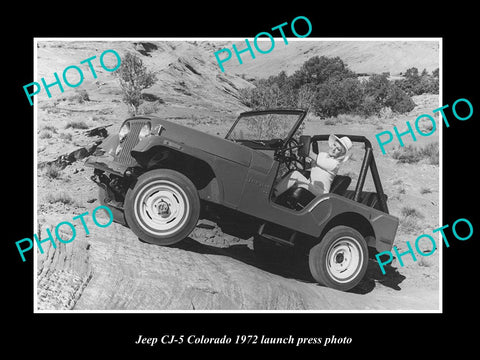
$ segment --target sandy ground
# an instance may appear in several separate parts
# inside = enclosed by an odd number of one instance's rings
[[[46,244],[43,255],[37,250],[37,280],[38,310],[68,309],[81,310],[200,310],[435,310],[439,308],[440,272],[439,251],[416,262],[405,256],[403,268],[395,259],[383,276],[374,258],[370,260],[366,278],[354,289],[346,293],[319,286],[292,269],[258,263],[253,254],[251,239],[243,240],[224,234],[212,223],[201,223],[183,244],[168,249],[143,243],[127,228],[115,223],[104,229],[95,226],[90,217],[85,217],[91,231],[88,236],[78,230],[76,239],[68,244],[60,244],[56,249]],[[128,116],[126,107],[120,100],[119,90],[114,78],[99,68],[97,80],[86,80],[82,87],[89,95],[89,101],[78,101],[78,92],[68,88],[64,94],[57,93],[50,99],[40,96],[37,111],[37,224],[42,235],[47,227],[52,229],[61,221],[71,221],[72,217],[93,209],[99,205],[96,199],[97,187],[89,178],[93,170],[83,166],[84,157],[104,137],[85,135],[89,129],[106,125],[109,132],[117,131],[122,120]],[[414,242],[416,237],[439,226],[439,166],[424,161],[417,164],[400,164],[389,154],[382,155],[373,137],[377,133],[398,126],[438,107],[438,95],[422,95],[413,99],[418,106],[408,114],[365,119],[342,117],[332,126],[312,117],[307,118],[305,134],[338,133],[364,135],[371,139],[384,189],[388,195],[390,212],[401,219],[395,243],[401,252],[406,250],[406,241]],[[156,114],[222,137],[239,112],[246,110],[234,96],[236,87],[246,86],[243,78],[230,75],[220,75],[214,64],[207,61],[204,48],[197,48],[183,44],[170,44],[157,50],[156,57],[143,57],[152,67],[157,57],[160,82],[149,91],[163,100],[155,102]],[[39,78],[109,48],[111,44],[88,44],[43,43],[38,46]],[[341,172],[352,174],[360,167],[363,149],[357,148]],[[45,165],[58,159],[61,155],[65,155],[67,165],[53,178]],[[438,131],[428,138],[420,138],[415,145],[421,146],[439,139]],[[411,217],[402,216],[404,207],[415,208],[416,215]],[[70,125],[74,122],[83,122],[88,129],[80,129]],[[185,63],[195,68],[199,75],[185,71]],[[123,48],[135,48],[130,44],[122,44]],[[373,184],[367,179],[366,190]]]

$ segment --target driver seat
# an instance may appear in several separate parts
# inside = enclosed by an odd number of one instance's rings
[[[297,211],[301,210],[309,203],[315,198],[315,195],[308,190],[304,188],[296,186],[292,186],[284,192],[278,196],[274,203],[284,206]]]
[[[306,207],[316,196],[308,190],[302,187],[299,187],[295,185],[288,189],[286,191],[279,195],[275,202],[280,205],[285,206],[291,209],[299,211]],[[352,180],[351,177],[343,175],[336,175],[331,185],[330,193],[334,193],[339,195],[344,196]]]
[[[331,184],[330,193],[334,193],[339,195],[344,196],[346,191],[348,188],[352,180],[351,177],[343,175],[336,175],[334,179]]]

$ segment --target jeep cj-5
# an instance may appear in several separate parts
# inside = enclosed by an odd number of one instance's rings
[[[365,151],[355,188],[349,189],[352,180],[349,176],[337,175],[334,179],[329,193],[316,196],[302,187],[292,187],[282,194],[275,194],[274,187],[282,177],[296,170],[308,178],[309,171],[305,158],[312,151],[318,153],[318,144],[328,139],[328,135],[295,136],[306,115],[304,110],[276,110],[252,111],[241,113],[224,139],[154,116],[136,116],[124,121],[118,133],[107,137],[85,164],[95,169],[92,178],[99,186],[99,201],[110,208],[114,215],[114,221],[128,227],[143,241],[165,246],[177,243],[189,236],[200,219],[214,220],[222,229],[235,229],[246,238],[254,236],[254,252],[260,259],[275,255],[275,248],[289,249],[304,260],[313,278],[322,285],[345,291],[357,285],[366,273],[370,248],[379,252],[391,250],[398,225],[398,219],[388,213],[387,198],[383,191],[370,141],[362,136],[337,134],[337,136],[348,136],[353,143],[363,144]],[[362,191],[369,169],[375,186],[375,192]]]

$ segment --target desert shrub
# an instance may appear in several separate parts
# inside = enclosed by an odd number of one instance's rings
[[[395,159],[399,161],[397,162],[404,163],[416,163],[421,160],[421,156],[416,146],[411,145],[407,145],[403,147],[398,147],[393,151],[392,156]]]
[[[53,133],[57,133],[57,128],[56,130],[55,126],[50,125],[47,125],[42,127],[42,130],[49,131]]]
[[[239,90],[240,100],[243,104],[251,108],[259,110],[271,108],[284,107],[295,107],[297,99],[295,92],[290,83],[287,83],[285,72],[281,72],[278,76],[272,76],[267,79],[261,79],[255,82],[256,87],[248,89],[244,88]]]
[[[43,126],[39,133],[39,138],[42,139],[48,139],[52,137],[52,134],[56,134],[57,133],[57,129],[54,126],[50,125],[45,125],[47,126]]]
[[[42,130],[39,135],[39,138],[42,139],[47,139],[52,137],[52,132],[51,132],[48,130]]]
[[[65,192],[60,192],[58,193],[49,193],[45,196],[45,200],[48,202],[52,204],[60,202],[66,205],[70,205],[75,203],[74,199],[69,195]]]
[[[81,104],[87,101],[90,101],[89,95],[85,89],[81,89],[83,90],[76,90],[75,95],[73,95],[70,99],[75,102]]]
[[[395,159],[400,163],[416,163],[423,159],[427,159],[429,164],[434,165],[439,165],[439,149],[438,142],[434,142],[427,145],[422,148],[419,148],[413,145],[407,145],[403,147],[398,147],[393,151],[392,156]]]
[[[425,216],[413,207],[406,206],[401,209],[400,227],[401,225],[402,230],[408,233],[418,233],[421,229],[421,220],[423,220]]]
[[[425,194],[432,193],[432,190],[430,188],[422,187],[420,190],[420,194],[424,195]]]
[[[59,178],[61,175],[61,171],[62,169],[58,166],[54,164],[45,166],[43,171],[44,173],[48,178],[55,179]]]
[[[424,217],[424,215],[414,208],[408,206],[401,208],[401,215],[404,217],[413,217],[421,219],[425,218]]]
[[[88,129],[88,125],[83,121],[71,121],[66,124],[65,129],[71,128],[74,129]]]
[[[407,69],[404,75],[404,79],[398,80],[397,79],[396,84],[410,96],[415,95],[420,95],[425,93],[438,94],[439,92],[439,68],[436,69],[429,75],[425,68],[420,75],[418,69],[414,67],[411,68]]]
[[[410,112],[415,106],[415,104],[408,94],[388,79],[386,74],[379,75],[374,73],[368,80],[363,83],[364,89],[364,94],[365,98],[368,98],[367,107],[363,109],[366,115],[378,114],[382,108],[386,107],[390,108],[393,112],[400,113]]]
[[[303,63],[300,69],[294,72],[294,73],[291,77],[292,86],[297,89],[306,84],[318,85],[330,80],[335,80],[340,81],[349,78],[356,78],[356,74],[348,68],[346,64],[338,57],[314,56]]]
[[[413,101],[407,93],[387,78],[388,74],[373,75],[364,81],[360,81],[357,75],[348,68],[339,57],[332,58],[315,56],[304,62],[300,69],[289,76],[283,71],[266,79],[260,79],[253,82],[256,87],[239,89],[240,100],[243,104],[253,109],[263,109],[279,107],[295,107],[312,110],[315,115],[323,118],[335,116],[342,114],[354,114],[366,116],[379,114],[381,110],[387,108],[396,113],[404,113],[412,110],[415,105]]]
[[[315,86],[311,84],[305,84],[299,88],[297,93],[296,96],[296,107],[298,108],[307,110],[307,111],[311,109],[315,100],[316,95],[317,97],[317,92]]]
[[[359,110],[359,112],[366,116],[369,116],[379,114],[381,109],[382,109],[382,104],[377,101],[375,97],[376,96],[365,94],[364,97],[363,102]]]
[[[434,142],[427,145],[423,148],[420,150],[423,157],[428,159],[430,164],[435,165],[439,165],[439,147],[438,142]]]
[[[122,62],[120,68],[112,74],[118,77],[120,85],[123,95],[122,99],[129,107],[130,112],[134,115],[136,115],[139,107],[143,101],[142,96],[142,90],[149,88],[157,81],[156,75],[145,67],[140,57],[135,54],[128,53],[122,57]]]
[[[411,97],[401,89],[394,84],[390,83],[392,84],[389,89],[387,97],[383,105],[390,108],[394,112],[402,114],[409,112],[415,108],[415,104]]]
[[[356,113],[362,104],[363,98],[363,94],[362,87],[359,80],[354,78],[350,78],[339,80],[337,78],[333,78],[317,86],[317,91],[313,106],[316,115],[324,117],[332,116],[336,116],[340,114],[351,113]]]
[[[422,226],[421,221],[420,219],[414,216],[407,216],[401,218],[399,223],[400,227],[401,230],[406,233],[410,233],[417,234],[422,230]]]
[[[59,138],[64,140],[71,141],[72,139],[72,134],[68,133],[60,133]]]

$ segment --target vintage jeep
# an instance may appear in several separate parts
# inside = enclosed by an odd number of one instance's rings
[[[275,184],[290,171],[298,170],[308,177],[309,171],[304,160],[311,150],[318,153],[318,143],[328,139],[328,135],[302,136],[298,139],[294,136],[305,118],[305,110],[272,110],[243,112],[236,120],[224,139],[154,116],[136,116],[124,121],[118,133],[110,136],[102,143],[95,154],[86,160],[86,165],[95,168],[92,178],[99,186],[99,201],[109,207],[114,215],[114,221],[129,227],[141,240],[160,245],[172,245],[189,236],[200,218],[214,220],[220,227],[233,229],[247,237],[254,236],[254,251],[261,257],[268,256],[273,243],[293,248],[292,252],[303,254],[312,276],[319,284],[346,291],[357,285],[365,273],[368,261],[368,247],[381,251],[391,250],[399,220],[388,213],[388,209],[369,140],[362,136],[348,135],[353,143],[363,143],[365,152],[355,189],[348,190],[352,178],[337,174],[332,184],[330,192],[316,197],[305,189],[293,187],[277,197],[273,190]],[[376,192],[362,192],[368,169],[371,173]]]

